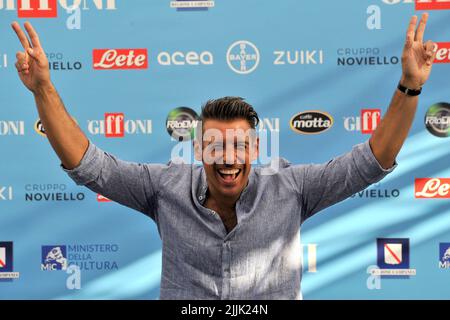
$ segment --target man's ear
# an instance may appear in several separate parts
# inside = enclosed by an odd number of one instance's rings
[[[200,144],[198,140],[196,139],[193,140],[194,154],[195,160],[200,161],[202,161],[202,149]]]
[[[259,137],[257,137],[250,151],[251,151],[250,157],[250,161],[252,162],[258,159],[259,155]]]

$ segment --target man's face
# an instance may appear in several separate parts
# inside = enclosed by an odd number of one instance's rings
[[[252,162],[258,158],[258,141],[254,129],[252,129],[247,121],[243,119],[232,120],[228,121],[209,119],[203,122],[203,138],[201,151],[198,141],[196,144],[196,151],[197,159],[202,161],[205,169],[208,185],[211,191],[224,197],[230,198],[234,198],[238,197],[247,184]]]

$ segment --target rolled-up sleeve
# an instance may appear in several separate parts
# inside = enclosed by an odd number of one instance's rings
[[[144,213],[155,219],[156,208],[155,206],[159,181],[163,172],[168,165],[156,164],[145,164],[123,161],[104,151],[99,148],[90,141],[88,148],[78,166],[73,169],[66,169],[61,163],[61,167],[77,185],[83,185],[91,190],[104,196],[116,202]]]
[[[324,164],[314,164],[298,166],[296,171],[298,181],[300,184],[300,193],[302,204],[302,222],[321,210],[343,200],[377,182],[393,171],[397,166],[396,161],[392,167],[388,169],[384,169],[375,157],[370,146],[369,139],[365,142],[354,146],[351,151],[335,158]]]

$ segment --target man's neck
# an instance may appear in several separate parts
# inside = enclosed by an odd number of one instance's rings
[[[236,203],[240,196],[234,197],[222,197],[215,195],[213,191],[208,190],[207,198],[204,206],[216,212],[220,217],[227,231],[230,232],[237,224],[237,218],[235,209]]]

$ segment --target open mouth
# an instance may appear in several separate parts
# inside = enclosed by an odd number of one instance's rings
[[[232,168],[221,168],[216,170],[218,174],[222,179],[223,181],[227,183],[231,183],[235,181],[238,178],[242,171],[242,169]]]

